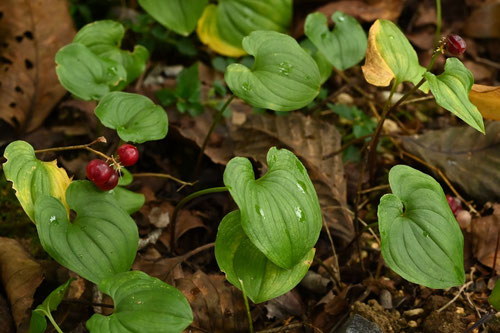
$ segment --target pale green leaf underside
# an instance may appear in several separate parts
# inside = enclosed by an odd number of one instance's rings
[[[86,323],[87,329],[92,333],[181,333],[193,320],[192,311],[186,298],[179,290],[159,280],[139,271],[128,271],[102,280],[99,284],[99,290],[112,297],[115,306],[114,313],[109,316],[94,314]]]
[[[306,38],[300,44],[302,48],[312,56],[318,66],[319,72],[320,70],[321,82],[320,80],[321,85],[327,81],[330,77],[333,70],[332,66],[325,56],[318,50],[310,40]]]
[[[439,105],[454,114],[475,129],[483,133],[485,130],[482,116],[476,106],[471,103],[468,96],[474,81],[473,75],[462,63],[458,58],[448,58],[445,64],[445,71],[441,74],[437,76],[429,72],[425,74],[425,78],[427,79],[430,89]]]
[[[224,217],[219,226],[215,248],[215,253],[218,264],[222,271],[226,273],[226,279],[238,288],[242,290],[242,283],[247,296],[255,303],[260,303],[279,296],[291,290],[300,282],[307,272],[314,256],[314,249],[311,249],[301,261],[290,269],[284,269],[277,266],[264,256],[252,243],[245,233],[241,225],[239,211],[233,211]]]
[[[38,232],[42,246],[57,262],[88,280],[94,283],[99,283],[103,278],[108,277],[120,272],[128,271],[134,261],[138,245],[138,230],[136,224],[122,208],[109,192],[101,192],[90,181],[73,181],[66,191],[66,199],[69,207],[77,213],[75,220],[70,223],[66,211],[60,201],[52,197],[46,196],[38,200],[35,205],[35,217]]]
[[[104,126],[116,130],[120,138],[125,141],[139,143],[154,140],[161,140],[166,136],[168,128],[168,120],[167,115],[163,108],[155,104],[147,97],[137,94],[121,92],[112,92],[104,97],[100,102],[95,110],[96,115]]]
[[[376,38],[377,48],[383,58],[392,71],[398,84],[406,81],[411,82],[416,85],[421,80],[426,69],[419,64],[418,57],[414,49],[406,37],[396,25],[390,20],[380,20],[380,31]],[[420,87],[422,91],[427,92],[429,87],[425,84]]]
[[[73,42],[82,44],[89,48],[93,53],[103,59],[112,60],[121,64],[125,69],[127,73],[127,79],[118,87],[121,89],[127,84],[138,78],[145,68],[149,53],[146,48],[140,45],[135,46],[133,52],[121,49],[120,46],[125,33],[125,28],[118,22],[110,20],[102,20],[88,24],[78,31]]]
[[[241,98],[253,106],[278,111],[287,111],[299,109],[309,104],[319,93],[321,78],[317,64],[311,56],[290,36],[271,31],[255,31],[243,39],[243,47],[248,54],[255,56],[255,62],[252,69],[240,64],[231,64],[227,69],[225,76],[226,82],[235,95]]]
[[[57,65],[56,70],[60,83],[75,96],[84,100],[98,100],[111,91],[118,88],[121,83],[127,80],[127,73],[124,67],[119,63],[110,59],[104,59],[96,55],[88,48],[82,44],[78,43],[72,43],[62,48],[57,52],[55,60]]]
[[[308,37],[333,66],[338,69],[343,71],[359,63],[365,56],[367,45],[367,38],[363,29],[356,19],[337,10],[332,16],[332,20],[336,24],[332,32],[328,28],[327,19],[325,15],[319,12],[308,15],[305,23],[305,33]]]
[[[224,175],[224,182],[241,211],[242,226],[252,243],[268,258],[276,265],[283,268],[291,268],[301,261],[314,246],[318,238],[322,225],[321,211],[315,190],[305,168],[296,156],[291,152],[285,149],[279,150],[273,147],[269,151],[267,156],[268,172],[256,181],[251,163],[248,159],[240,157],[233,158],[227,165]]]
[[[463,250],[464,242],[462,233],[447,202],[443,191],[439,184],[431,177],[408,166],[399,165],[392,168],[389,174],[389,181],[393,194],[387,194],[382,197],[378,209],[379,228],[381,235],[381,248],[384,259],[389,267],[408,281],[423,285],[432,288],[447,288],[464,284],[465,276],[463,264]]]

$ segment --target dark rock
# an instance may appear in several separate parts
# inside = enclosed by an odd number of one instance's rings
[[[380,327],[376,324],[359,315],[355,314],[355,315],[351,317],[345,322],[343,326],[336,330],[335,333],[383,333]]]

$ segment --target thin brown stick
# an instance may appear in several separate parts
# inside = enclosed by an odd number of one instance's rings
[[[455,302],[464,290],[473,283],[473,281],[469,281],[460,287],[460,288],[456,295],[447,303],[436,311],[439,313]]]
[[[177,178],[169,174],[159,173],[135,173],[131,175],[135,178],[153,177],[160,178],[169,179],[174,181],[182,185],[182,186],[179,190],[185,187],[186,186],[191,186],[195,185],[198,181],[192,182],[187,182]]]
[[[390,185],[386,184],[385,185],[381,185],[377,186],[367,189],[360,191],[360,194],[363,194],[372,192],[381,190],[390,189]]]

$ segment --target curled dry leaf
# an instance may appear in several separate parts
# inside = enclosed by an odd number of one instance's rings
[[[469,98],[472,103],[476,106],[482,115],[485,119],[494,120],[500,120],[500,86],[489,86],[474,84],[469,94]]]
[[[43,279],[43,269],[37,262],[33,260],[19,242],[13,239],[0,237],[0,276],[3,287],[5,290],[10,304],[12,313],[18,332],[27,332],[31,315],[31,308],[33,301],[33,296],[37,288],[41,283]]]
[[[245,307],[242,296],[240,291],[227,283],[224,275],[208,275],[199,271],[190,277],[176,280],[175,287],[181,290],[189,302],[193,312],[194,317],[193,326],[198,327],[206,331],[215,333],[232,332],[248,332],[248,324]],[[199,332],[195,330],[192,332]]]
[[[423,159],[427,162],[443,171],[452,182],[459,185],[469,197],[481,202],[500,200],[500,170],[498,166],[500,162],[500,122],[486,123],[485,131],[486,135],[481,134],[471,127],[454,127],[442,130],[429,131],[422,135],[403,137],[403,144],[405,149]]]
[[[31,1],[1,0],[0,5],[0,36],[3,44],[2,55],[0,59],[0,71],[2,75],[0,95],[0,118],[13,126],[22,130],[31,131],[40,125],[66,91],[59,83],[56,75],[54,57],[59,48],[72,41],[75,31],[68,8],[68,2],[64,0],[35,0]],[[57,18],[57,24],[54,24],[54,18]]]
[[[474,256],[483,264],[489,267],[493,267],[495,258],[495,253],[497,242],[497,238],[500,237],[500,204],[494,204],[494,211],[492,215],[482,217],[472,220],[472,240],[473,246],[472,251]],[[497,254],[497,258],[495,268],[498,274],[500,271],[500,250]]]

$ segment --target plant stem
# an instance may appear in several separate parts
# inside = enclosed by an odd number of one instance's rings
[[[170,226],[170,243],[171,251],[175,253],[176,245],[176,239],[175,235],[176,231],[176,222],[177,216],[181,208],[182,208],[190,201],[196,198],[207,194],[223,192],[228,191],[227,187],[213,187],[215,188],[210,188],[198,191],[191,194],[187,196],[179,202],[176,206],[172,215]]]
[[[241,289],[245,305],[247,313],[247,315],[249,323],[249,333],[254,333],[253,322],[251,313],[248,300],[243,283],[244,282],[240,279],[239,281],[242,288]]]
[[[187,182],[170,175],[171,174],[155,173],[134,173],[131,175],[135,178],[148,177],[153,177],[169,179],[174,181],[182,185],[181,189],[182,188],[186,186],[191,186],[195,185],[198,181],[192,182]]]
[[[101,136],[95,140],[90,143],[82,145],[78,145],[62,147],[58,147],[50,148],[35,150],[35,153],[56,152],[60,151],[77,150],[85,150],[89,151],[106,159],[107,160],[113,160],[113,158],[105,154],[90,147],[91,146],[97,143],[105,143],[107,142],[105,138]]]
[[[436,0],[436,27],[435,44],[434,42],[436,48],[437,46],[438,48],[440,39],[442,22],[441,5],[441,0]]]
[[[63,333],[63,332],[58,325],[52,316],[51,312],[49,311],[50,312],[45,312],[45,313],[47,317],[54,327],[57,332],[59,333]]]
[[[214,117],[210,128],[204,140],[197,158],[194,174],[194,178],[198,178],[198,175],[201,162],[205,150],[211,135],[215,128],[222,118],[224,112],[236,96],[232,95],[231,96],[217,112]]]

